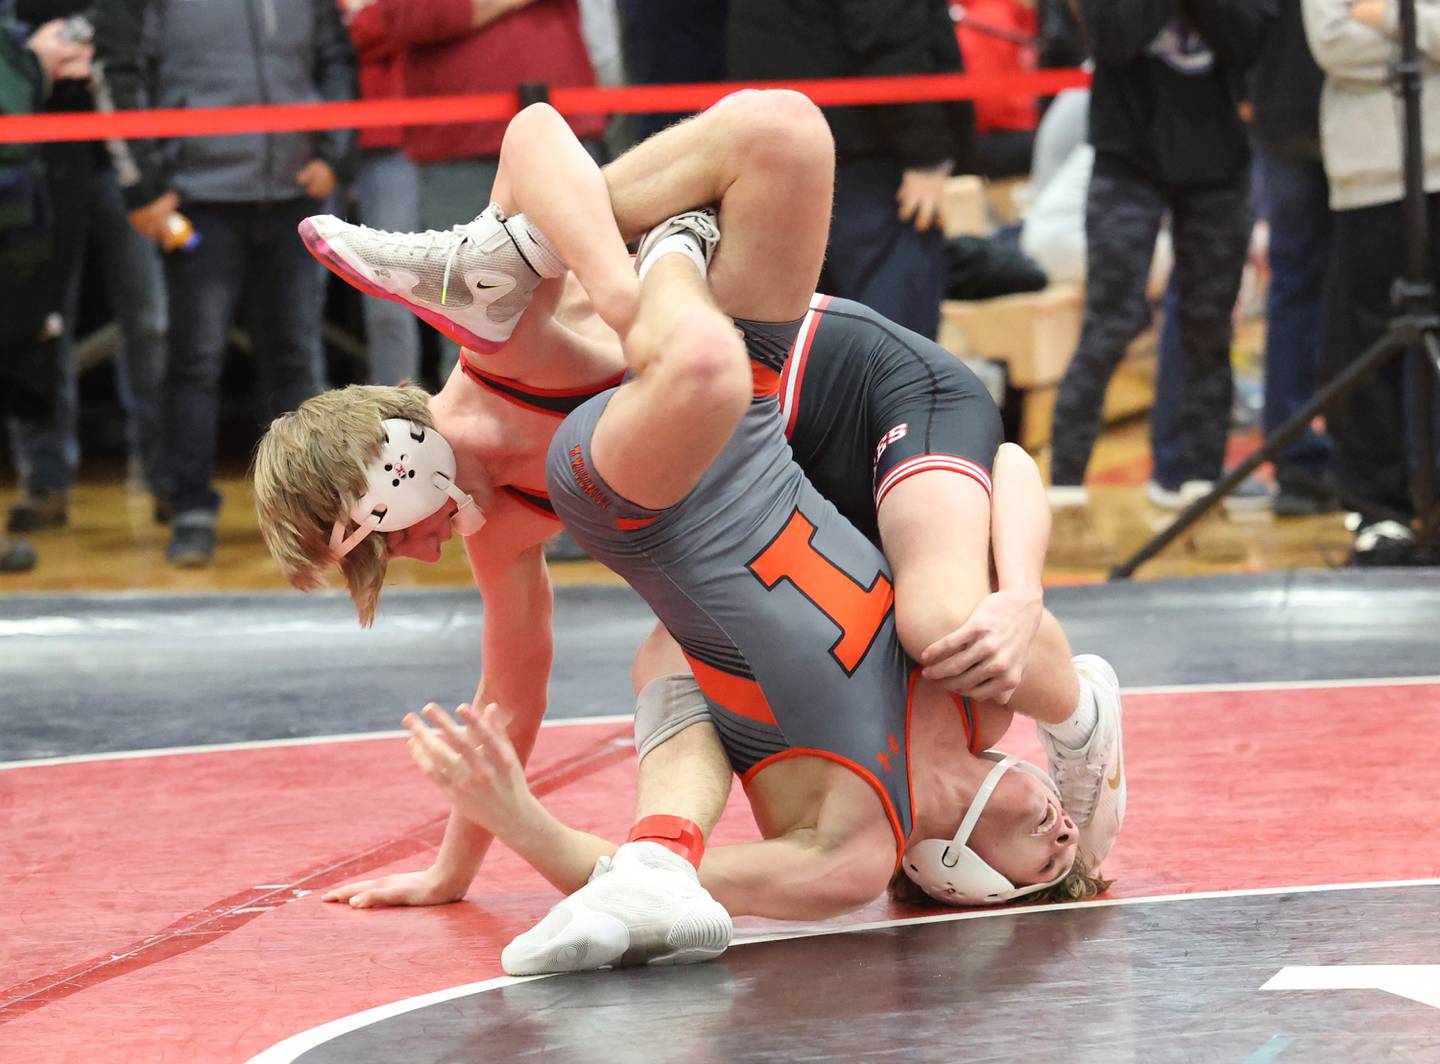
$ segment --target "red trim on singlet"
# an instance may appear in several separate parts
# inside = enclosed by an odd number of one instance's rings
[[[978,720],[976,720],[973,702],[969,698],[950,691],[950,696],[961,716],[962,723],[965,731],[967,748],[971,754],[979,754],[981,750]]]
[[[990,475],[983,467],[972,461],[955,456],[942,454],[927,454],[910,458],[898,465],[886,475],[874,492],[877,512],[886,495],[900,482],[919,473],[936,470],[957,473],[976,481],[989,496],[993,493]]]
[[[768,701],[758,683],[752,679],[736,676],[707,665],[687,653],[683,655],[689,664],[702,691],[706,696],[727,710],[763,724],[779,727]]]
[[[817,757],[840,765],[856,774],[873,789],[880,798],[896,840],[897,852],[896,869],[905,851],[905,839],[896,811],[888,793],[878,778],[866,768],[846,758],[828,751],[809,748],[791,748],[772,755],[758,762],[741,776],[742,786],[746,786],[762,769],[780,761],[801,756]]]
[[[658,518],[654,517],[649,517],[645,518],[616,518],[616,526],[619,530],[626,531],[635,530],[646,527],[654,522]]]
[[[509,378],[483,373],[462,356],[460,362],[462,370],[472,381],[501,398],[525,409],[563,419],[568,412],[555,410],[542,405],[526,402],[524,396],[529,395],[538,398],[557,398],[561,399],[595,395],[619,385],[624,380],[624,372],[600,382],[580,387],[555,389],[535,387]]]
[[[791,438],[798,417],[800,393],[803,383],[805,368],[821,316],[830,303],[832,296],[817,294],[812,298],[811,307],[803,321],[790,355],[786,362],[779,384],[782,400],[782,417],[785,422],[785,436]]]
[[[552,520],[558,520],[557,514],[551,509],[547,509],[528,496],[531,495],[548,500],[548,493],[542,490],[531,489],[508,485],[501,485],[499,489],[505,491],[506,495],[534,512]]]
[[[768,398],[776,396],[780,391],[781,377],[780,373],[756,362],[752,361],[751,365],[752,377],[752,393],[754,398]]]

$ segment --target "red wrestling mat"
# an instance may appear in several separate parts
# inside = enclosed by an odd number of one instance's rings
[[[355,911],[317,901],[324,888],[347,879],[423,867],[439,838],[444,811],[395,738],[49,765],[0,771],[0,806],[6,813],[0,881],[0,1044],[8,1061],[240,1062],[295,1032],[386,1002],[499,975],[498,950],[553,902],[554,892],[507,851],[497,847],[464,904],[424,910]],[[1107,868],[1119,896],[1440,877],[1440,853],[1421,842],[1433,832],[1432,802],[1424,783],[1439,754],[1440,685],[1376,685],[1137,695],[1127,697],[1126,761],[1131,800],[1125,832]],[[558,814],[579,826],[618,837],[627,825],[633,778],[628,724],[600,723],[544,729],[531,774]],[[754,830],[737,791],[715,842],[749,838]],[[1028,727],[1015,728],[1013,749],[1039,757]],[[899,914],[881,903],[854,918],[873,921]],[[744,920],[742,934],[780,928]]]

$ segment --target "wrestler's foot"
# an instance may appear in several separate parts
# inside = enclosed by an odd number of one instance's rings
[[[330,215],[311,216],[300,223],[299,233],[307,249],[334,273],[367,294],[401,303],[452,340],[475,351],[494,352],[509,338],[541,278],[522,252],[526,234],[515,235],[497,205],[493,204],[471,222],[445,231],[430,230],[420,233],[396,233],[354,225]]]
[[[1078,750],[1065,746],[1042,728],[1037,731],[1047,754],[1050,775],[1060,789],[1063,808],[1072,816],[1079,830],[1079,844],[1092,872],[1097,870],[1110,851],[1123,823],[1126,803],[1126,783],[1123,770],[1122,713],[1118,677],[1107,661],[1094,655],[1080,655],[1072,659],[1082,682],[1094,697],[1099,716],[1088,743]]]
[[[643,278],[653,261],[666,254],[676,252],[684,254],[693,261],[702,275],[706,273],[720,239],[717,212],[711,208],[701,208],[673,216],[651,229],[641,238],[635,258],[636,272]]]
[[[508,974],[517,976],[647,964],[661,965],[696,963],[720,955],[729,945],[733,927],[728,913],[700,884],[694,867],[684,858],[653,842],[636,842],[623,845],[612,858],[601,858],[586,885],[557,904],[538,925],[514,939],[502,952],[502,966]]]

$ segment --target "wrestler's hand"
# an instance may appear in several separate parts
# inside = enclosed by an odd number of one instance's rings
[[[322,896],[322,900],[329,902],[344,902],[355,908],[440,905],[462,900],[466,892],[465,885],[457,886],[443,878],[434,867],[425,871],[403,873],[347,884],[333,889]]]
[[[921,657],[924,678],[940,683],[945,689],[978,700],[1006,704],[1022,680],[1032,643],[1044,613],[1040,594],[1010,590],[1001,590],[989,595],[978,604],[963,626],[926,648]]]
[[[422,709],[422,715],[408,714],[403,720],[412,737],[409,743],[410,753],[424,774],[446,794],[455,810],[503,841],[530,820],[539,805],[529,788],[520,760],[503,726],[500,706],[491,703],[480,713],[468,704],[458,707],[457,714],[464,727],[433,702]]]

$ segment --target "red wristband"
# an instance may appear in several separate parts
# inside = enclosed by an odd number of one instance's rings
[[[689,819],[670,815],[649,815],[634,823],[626,842],[646,841],[656,843],[682,856],[698,869],[704,852],[704,834],[698,825]]]

